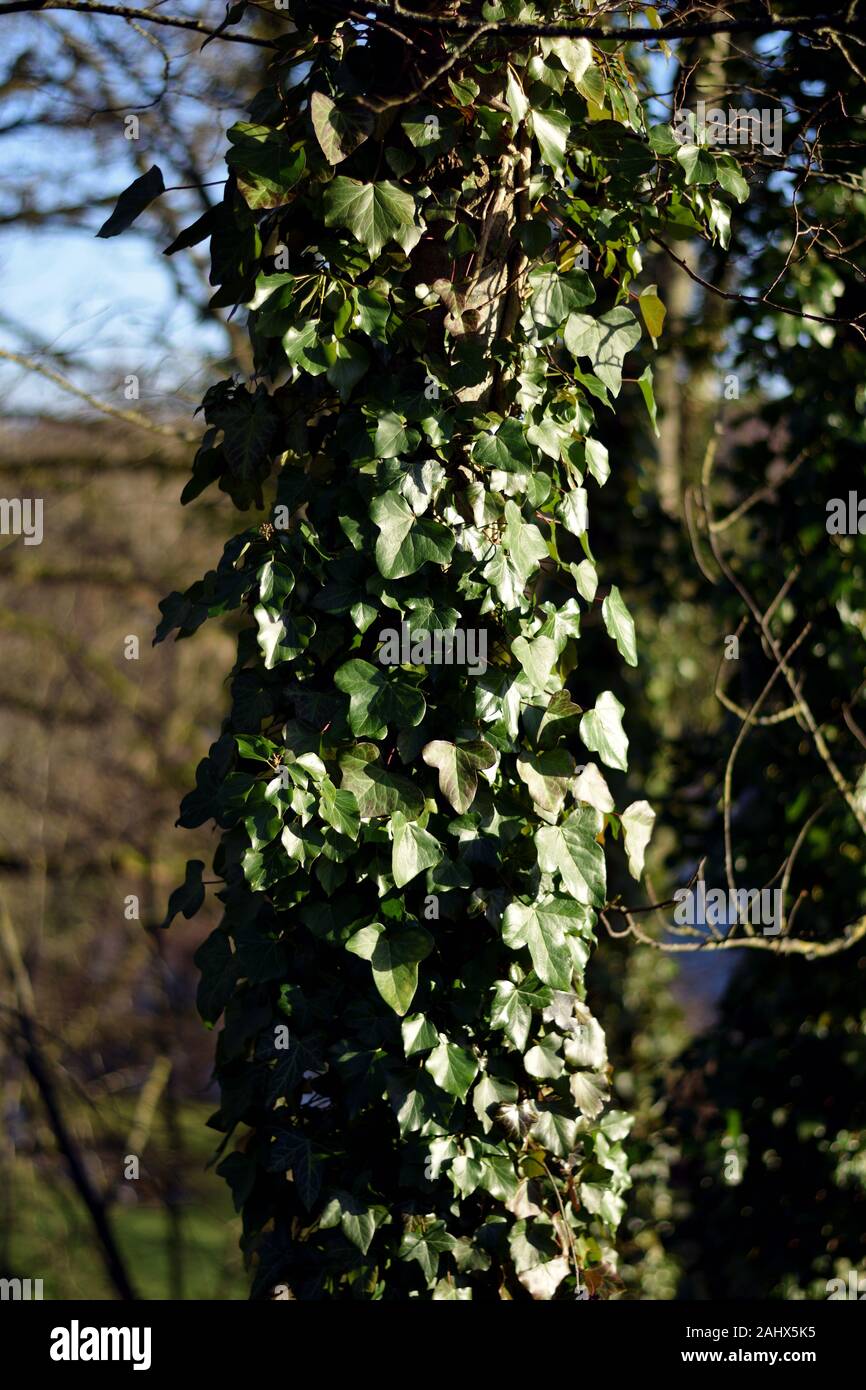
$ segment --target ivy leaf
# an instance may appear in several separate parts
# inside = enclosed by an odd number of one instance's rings
[[[624,306],[617,306],[595,319],[580,313],[572,314],[565,326],[564,339],[566,347],[575,358],[585,356],[591,360],[595,374],[615,397],[619,394],[622,382],[622,369],[625,356],[640,340],[641,330],[632,312]]]
[[[512,651],[520,663],[534,690],[545,692],[551,680],[553,670],[559,655],[556,642],[551,638],[543,635],[531,640],[520,635],[512,644]]]
[[[513,565],[520,579],[522,589],[528,580],[537,570],[541,561],[549,558],[549,550],[546,541],[538,527],[525,521],[517,504],[510,500],[506,503],[505,512],[506,525],[503,535],[503,542],[507,548]]]
[[[348,721],[355,736],[383,739],[391,723],[402,729],[414,727],[424,716],[426,705],[424,698],[417,690],[398,676],[386,676],[381,669],[362,659],[353,659],[339,668],[334,677],[336,687],[350,697]]]
[[[258,625],[257,641],[264,658],[265,669],[272,670],[282,662],[294,660],[299,656],[315,633],[315,623],[307,617],[295,617],[286,613],[275,613],[265,605],[259,604],[254,608],[253,613]]]
[[[250,924],[245,924],[235,932],[237,969],[239,976],[253,983],[263,983],[285,977],[287,966],[286,946],[272,936],[260,931]]]
[[[549,1301],[553,1298],[559,1285],[570,1272],[570,1263],[562,1254],[551,1223],[542,1219],[516,1221],[509,1232],[509,1248],[518,1279],[535,1300]]]
[[[205,1022],[212,1025],[217,1021],[233,993],[237,977],[237,962],[226,934],[217,927],[195,951],[194,962],[202,974],[198,983],[196,1003],[199,1013]]]
[[[372,113],[359,108],[350,112],[341,112],[332,99],[322,92],[313,92],[310,101],[310,111],[316,137],[325,156],[333,166],[346,158],[368,138],[374,127],[374,118]]]
[[[396,241],[408,255],[420,237],[422,229],[414,224],[415,204],[411,195],[391,182],[363,183],[344,176],[337,176],[326,188],[324,194],[325,224],[342,226],[348,229],[375,259],[388,241]]]
[[[186,863],[185,882],[171,893],[166,916],[160,925],[164,929],[170,926],[175,916],[180,912],[188,921],[198,912],[204,901],[205,891],[201,878],[205,867],[204,861],[190,860]]]
[[[618,588],[614,584],[602,604],[602,614],[607,632],[615,640],[618,650],[628,665],[634,667],[638,665],[636,645],[635,625]]]
[[[563,524],[572,535],[579,537],[586,534],[588,530],[588,492],[583,488],[575,488],[563,494],[557,508],[558,514]]]
[[[594,807],[603,814],[611,813],[614,809],[614,800],[602,775],[594,764],[590,763],[583,768],[573,785],[573,794],[576,800],[581,801]]]
[[[440,790],[457,813],[462,815],[472,806],[477,790],[477,773],[479,769],[489,768],[495,764],[496,754],[489,744],[481,740],[459,745],[443,740],[435,740],[424,747],[422,751],[423,760],[429,766],[438,769]]]
[[[482,577],[487,580],[496,592],[501,603],[508,609],[519,608],[526,585],[526,581],[510,555],[500,546],[482,572]]]
[[[565,1114],[552,1106],[539,1107],[538,1117],[531,1131],[532,1137],[536,1139],[544,1149],[561,1158],[566,1158],[576,1148],[578,1123],[572,1115]]]
[[[437,1277],[440,1255],[453,1251],[455,1244],[454,1238],[449,1235],[442,1221],[437,1220],[428,1225],[422,1230],[407,1231],[398,1250],[398,1257],[405,1260],[415,1260],[420,1266],[428,1283],[432,1283]]]
[[[464,1100],[478,1072],[478,1063],[472,1053],[440,1036],[440,1042],[423,1064],[438,1086],[448,1094]]]
[[[387,931],[381,923],[375,922],[363,928],[346,942],[346,950],[370,962],[375,985],[383,1000],[401,1017],[407,1013],[417,989],[418,979],[418,964],[432,952],[434,944],[431,934],[419,926],[399,927]]]
[[[515,132],[525,117],[529,109],[529,102],[510,64],[507,75],[506,100],[511,116],[512,132]]]
[[[546,821],[555,822],[561,812],[574,775],[575,765],[572,755],[564,748],[557,748],[538,753],[523,753],[516,758],[516,768],[518,775],[527,786],[534,805],[540,816]]]
[[[344,338],[335,341],[330,347],[333,353],[333,360],[329,362],[326,373],[327,379],[337,390],[341,400],[346,402],[354,388],[365,374],[370,364],[370,355],[368,350],[363,344]]]
[[[354,795],[360,816],[364,820],[381,817],[389,817],[399,810],[409,819],[415,819],[423,811],[424,795],[409,780],[378,764],[379,748],[373,743],[360,743],[341,754],[340,761],[343,789]]]
[[[596,297],[595,290],[587,273],[580,268],[561,273],[555,263],[548,263],[531,271],[528,278],[532,293],[529,303],[529,312],[536,325],[543,328],[559,328],[572,313],[594,302]]]
[[[645,852],[651,836],[656,813],[646,800],[640,800],[629,805],[622,814],[621,818],[624,834],[624,842],[629,864],[629,871],[634,879],[639,880],[643,872]]]
[[[226,155],[226,164],[237,176],[238,188],[249,208],[254,211],[284,206],[290,199],[291,190],[303,175],[306,167],[306,157],[303,146],[293,148],[284,132],[265,126],[242,122],[233,126],[227,133],[231,146]]]
[[[546,56],[552,53],[559,59],[572,82],[576,85],[581,81],[593,61],[591,44],[588,39],[580,38],[573,39],[565,36],[551,38],[542,37],[539,42],[542,54]]]
[[[554,1035],[549,1035],[524,1054],[524,1068],[529,1075],[539,1080],[554,1080],[561,1076],[566,1066],[558,1051],[559,1039]]]
[[[600,486],[604,485],[610,474],[608,450],[601,442],[588,437],[585,441],[585,454],[587,466],[590,473]]]
[[[690,186],[712,184],[716,179],[716,163],[713,155],[703,147],[690,144],[683,144],[677,152],[676,158],[686,172],[686,184]]]
[[[557,741],[560,736],[577,728],[582,712],[581,707],[574,703],[567,691],[558,691],[552,695],[539,726],[537,738],[540,745],[548,745]]]
[[[502,921],[502,935],[506,945],[515,950],[528,946],[535,972],[544,983],[555,989],[566,990],[571,988],[574,965],[566,940],[566,929],[572,918],[561,908],[564,900],[551,897],[532,904],[515,901],[506,908]],[[546,833],[540,830],[536,836]]]
[[[666,308],[658,294],[657,285],[649,285],[640,292],[638,303],[643,319],[655,345],[657,339],[661,336],[666,315]]]
[[[265,1165],[269,1172],[284,1172],[291,1170],[292,1180],[305,1207],[310,1211],[319,1194],[322,1182],[322,1165],[314,1154],[310,1139],[297,1131],[281,1130],[276,1133],[274,1140],[265,1151]]]
[[[642,394],[654,433],[658,438],[659,434],[657,423],[657,408],[654,393],[652,368],[648,364],[644,371],[638,379],[637,383]]]
[[[360,815],[357,801],[351,791],[344,789],[337,789],[329,777],[325,777],[320,785],[320,804],[319,809],[321,817],[336,830],[356,841],[360,830]]]
[[[152,201],[165,191],[163,175],[158,166],[153,165],[147,172],[139,177],[120,194],[113,212],[97,231],[96,236],[100,238],[111,238],[127,230]]]
[[[373,447],[376,458],[388,459],[400,456],[407,447],[408,442],[403,419],[393,411],[384,411],[378,416]]]
[[[518,1099],[518,1087],[510,1080],[501,1078],[485,1072],[480,1078],[473,1092],[472,1102],[473,1108],[485,1132],[489,1133],[493,1127],[495,1114],[503,1104],[514,1104]]]
[[[558,872],[564,888],[579,904],[599,906],[604,902],[606,883],[604,852],[596,838],[602,829],[603,817],[594,807],[581,805],[567,817],[561,825],[541,827],[534,835],[539,865],[545,873]]]
[[[725,154],[716,156],[716,173],[717,181],[724,190],[732,194],[740,204],[744,202],[749,198],[749,187],[736,161],[732,156]]]
[[[404,578],[414,573],[429,560],[444,565],[450,561],[455,542],[453,533],[442,524],[428,520],[418,520],[412,509],[398,492],[392,491],[375,498],[370,509],[371,518],[380,530],[375,549],[376,562],[381,574],[390,579]]]
[[[392,838],[392,874],[397,887],[402,888],[424,870],[434,867],[442,860],[444,851],[434,836],[415,821],[409,821],[398,811],[391,819]]]
[[[628,740],[621,723],[624,708],[611,691],[605,691],[599,696],[593,709],[585,712],[580,725],[580,737],[589,750],[598,753],[601,759],[607,766],[627,772],[627,758]]]
[[[538,143],[543,158],[555,171],[560,171],[564,168],[566,160],[566,150],[572,124],[564,111],[553,109],[543,111],[533,110],[531,116],[533,132]]]
[[[401,1027],[405,1056],[409,1057],[423,1051],[428,1051],[437,1045],[438,1039],[438,1034],[432,1023],[423,1014],[414,1014],[404,1019]]]
[[[490,1020],[491,1028],[504,1030],[507,1036],[521,1054],[525,1049],[531,1022],[533,1009],[542,1008],[549,997],[548,993],[530,990],[509,980],[500,980],[495,985]]]
[[[573,1073],[569,1079],[569,1086],[574,1100],[583,1115],[592,1120],[596,1119],[601,1113],[606,1102],[608,1093],[606,1080],[603,1075],[583,1071]]]
[[[365,1256],[368,1252],[378,1225],[382,1224],[386,1213],[385,1208],[368,1206],[345,1191],[338,1191],[327,1205],[319,1220],[319,1229],[327,1230],[332,1229],[339,1225],[344,1236]]]

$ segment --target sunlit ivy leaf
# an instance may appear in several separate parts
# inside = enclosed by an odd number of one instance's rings
[[[624,840],[631,876],[639,880],[643,872],[645,852],[651,836],[656,814],[646,800],[632,802],[623,812],[621,817],[624,833]]]
[[[603,486],[610,474],[610,468],[608,450],[601,442],[588,437],[585,441],[585,451],[586,463],[590,473],[599,485]]]
[[[544,826],[535,833],[535,840],[539,865],[544,872],[559,874],[564,888],[579,904],[599,906],[604,902],[606,883],[604,852],[596,837],[602,829],[602,816],[595,808],[582,804],[558,826]],[[565,988],[567,984],[557,983],[556,988]]]
[[[574,920],[563,900],[552,897],[533,904],[513,902],[505,910],[502,925],[503,940],[512,950],[528,947],[536,974],[546,984],[556,989],[567,989],[571,986],[573,969],[572,958],[565,941],[566,931]]]
[[[583,742],[590,751],[596,752],[607,766],[623,771],[627,771],[627,758],[628,740],[622,726],[623,707],[611,691],[605,691],[598,698],[593,709],[585,712],[580,725],[580,735]]]
[[[329,777],[324,777],[320,787],[320,813],[323,819],[336,830],[354,840],[358,838],[360,827],[360,815],[357,802],[351,791],[344,789],[337,789]]]
[[[448,1094],[464,1100],[478,1072],[478,1062],[471,1052],[441,1037],[438,1045],[427,1058],[424,1065],[438,1086]]]
[[[238,178],[238,187],[249,207],[254,210],[274,208],[284,205],[289,201],[292,189],[304,173],[306,166],[306,157],[303,146],[293,147],[284,131],[250,123],[240,122],[227,131],[231,146],[226,155],[226,162]]]
[[[567,146],[571,128],[571,123],[566,113],[554,107],[544,111],[533,109],[531,116],[533,132],[538,143],[542,157],[554,170],[561,171],[565,166]]]
[[[529,311],[534,322],[542,328],[559,328],[572,313],[594,302],[596,297],[595,290],[587,273],[579,268],[561,273],[554,262],[538,267],[531,271],[528,278],[533,292],[529,302]]]
[[[293,660],[299,656],[315,633],[315,623],[309,618],[296,616],[286,613],[276,613],[260,603],[254,609],[254,616],[258,625],[258,643],[264,657],[265,669],[271,670],[282,662]]]
[[[358,743],[340,755],[340,763],[343,788],[354,795],[361,819],[388,817],[400,811],[408,819],[415,819],[423,810],[424,798],[419,789],[405,777],[393,772],[379,762],[379,748],[373,743]]]
[[[396,926],[390,929],[377,922],[363,928],[346,942],[346,950],[370,962],[376,988],[383,999],[399,1016],[405,1015],[417,990],[419,962],[425,959],[433,949],[434,943],[431,934],[423,928],[414,926]]]
[[[422,754],[425,763],[438,770],[440,791],[460,815],[469,810],[476,796],[478,771],[492,766],[495,762],[495,752],[486,742],[480,740],[458,745],[445,740],[435,740],[423,747]]]
[[[666,315],[666,308],[658,294],[657,285],[650,285],[641,290],[638,299],[639,308],[645,324],[654,342],[661,336]]]
[[[416,1261],[420,1266],[428,1283],[432,1283],[437,1277],[440,1255],[451,1252],[455,1243],[453,1237],[449,1235],[443,1221],[438,1220],[425,1223],[423,1229],[407,1231],[397,1253],[400,1259]]]
[[[547,996],[536,991],[528,990],[508,980],[496,981],[490,1019],[491,1028],[504,1030],[508,1038],[522,1054],[525,1048],[531,1023],[533,1010],[542,1006]]]
[[[592,1121],[601,1114],[607,1100],[608,1092],[607,1084],[603,1075],[589,1072],[575,1072],[569,1078],[569,1086],[573,1099],[583,1115]]]
[[[310,101],[310,112],[316,137],[328,161],[334,166],[346,158],[367,139],[374,126],[373,114],[359,107],[349,111],[340,111],[333,99],[321,92],[313,92]]]
[[[573,794],[576,800],[584,802],[594,807],[605,815],[614,810],[614,801],[604,778],[596,766],[591,763],[584,766],[573,784]]]
[[[532,1137],[536,1139],[544,1149],[561,1158],[567,1157],[575,1149],[578,1125],[573,1115],[566,1114],[552,1106],[539,1107],[537,1117],[531,1131]]]
[[[615,397],[619,394],[622,382],[622,370],[625,357],[640,341],[641,330],[632,312],[624,306],[617,306],[595,319],[580,313],[571,315],[565,326],[564,337],[566,346],[575,358],[588,357],[592,363],[595,374]]]
[[[633,667],[638,665],[634,622],[625,604],[618,587],[614,585],[604,599],[602,605],[602,614],[607,632],[616,642],[619,651],[628,665]]]
[[[434,521],[417,519],[412,509],[398,492],[388,492],[374,499],[369,513],[380,531],[375,550],[376,562],[383,576],[391,579],[402,578],[413,574],[429,561],[444,565],[449,562],[454,546],[454,535],[447,527]]]
[[[686,172],[686,185],[703,185],[713,183],[716,179],[716,164],[714,156],[704,147],[691,144],[683,144],[676,153],[676,158]]]
[[[512,644],[512,652],[520,663],[533,688],[539,691],[547,690],[551,682],[553,670],[559,655],[556,642],[551,638],[543,635],[531,640],[520,635]]]
[[[408,253],[418,241],[423,229],[415,224],[415,204],[411,194],[391,182],[363,183],[344,176],[337,176],[326,188],[323,195],[326,226],[338,225],[347,228],[366,248],[373,258],[377,257],[387,242],[395,241]]]
[[[405,1054],[407,1058],[420,1052],[428,1051],[437,1045],[438,1041],[437,1031],[430,1021],[422,1014],[414,1014],[404,1019],[401,1026]]]
[[[524,753],[518,756],[515,764],[518,775],[526,785],[535,807],[544,820],[554,822],[561,812],[573,778],[575,767],[573,756],[564,748],[558,748],[536,753]]]
[[[564,1071],[565,1063],[558,1051],[558,1038],[548,1035],[526,1053],[523,1060],[526,1073],[539,1080],[549,1081],[558,1079]]]
[[[434,836],[415,821],[408,821],[399,811],[391,817],[392,840],[392,874],[397,887],[402,888],[424,870],[434,867],[441,861],[444,851]]]
[[[572,535],[579,536],[586,534],[588,527],[588,492],[583,488],[575,488],[563,494],[558,505],[558,514],[563,524]]]
[[[659,434],[657,423],[657,408],[654,393],[652,368],[648,364],[644,371],[638,379],[637,383],[642,394],[654,433],[658,438]]]
[[[350,696],[349,723],[353,733],[359,737],[384,738],[390,723],[401,729],[415,727],[423,718],[426,706],[424,698],[414,687],[397,675],[385,675],[383,669],[361,659],[353,659],[339,668],[333,680],[338,689]]]

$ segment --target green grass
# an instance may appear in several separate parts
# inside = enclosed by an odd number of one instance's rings
[[[180,1122],[184,1154],[182,1165],[173,1164],[161,1128],[154,1132],[142,1157],[142,1179],[122,1182],[119,1199],[111,1204],[110,1220],[130,1278],[139,1297],[148,1300],[173,1298],[170,1253],[172,1237],[169,1216],[149,1175],[172,1176],[180,1187],[180,1259],[183,1299],[239,1300],[247,1298],[248,1282],[238,1247],[240,1221],[234,1212],[226,1183],[205,1166],[219,1136],[204,1126],[210,1107],[184,1102]],[[50,1152],[34,1159],[20,1155],[4,1166],[0,1204],[3,1273],[24,1278],[42,1278],[45,1299],[110,1299],[118,1297],[107,1275],[88,1214],[71,1185],[62,1159]],[[114,1111],[111,1128],[116,1133]]]

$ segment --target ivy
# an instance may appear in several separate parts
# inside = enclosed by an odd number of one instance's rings
[[[203,402],[205,433],[183,501],[217,483],[239,509],[266,508],[266,519],[232,541],[216,571],[165,602],[158,637],[185,637],[215,615],[241,612],[230,714],[181,809],[181,825],[214,821],[222,833],[213,864],[225,917],[197,954],[203,1019],[224,1022],[215,1054],[222,1103],[210,1123],[236,1146],[221,1165],[240,1207],[256,1297],[285,1281],[297,1299],[559,1299],[613,1288],[616,1228],[625,1206],[627,1116],[609,1108],[612,1072],[583,984],[614,853],[639,877],[654,815],[644,800],[622,812],[590,753],[618,775],[629,766],[624,706],[579,660],[583,626],[603,624],[628,666],[638,662],[635,629],[612,562],[589,548],[595,489],[616,483],[616,464],[599,438],[601,416],[637,384],[654,427],[655,405],[640,314],[653,339],[663,331],[664,307],[654,286],[636,286],[643,241],[672,227],[715,237],[744,187],[732,160],[678,146],[667,127],[650,127],[625,62],[578,38],[525,38],[508,48],[492,29],[464,47],[442,32],[451,60],[400,35],[400,20],[357,22],[292,3],[293,33],[278,41],[269,85],[231,133],[224,203],[169,251],[210,235],[215,304],[247,307],[254,375],[212,385]],[[482,670],[385,646],[403,623],[411,634],[469,630],[486,635]],[[195,865],[171,911],[196,905],[201,874]],[[571,9],[546,2],[539,16],[572,19]]]

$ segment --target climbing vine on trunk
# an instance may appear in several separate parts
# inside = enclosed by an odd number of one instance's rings
[[[403,18],[342,19],[339,5],[291,5],[292,23],[247,120],[230,129],[224,201],[168,249],[210,238],[216,304],[248,307],[255,375],[213,384],[202,403],[206,429],[183,501],[216,482],[240,510],[266,507],[269,519],[231,539],[215,571],[164,602],[157,637],[189,635],[209,617],[241,610],[229,715],[180,810],[184,827],[215,821],[222,832],[214,863],[225,917],[198,951],[200,1013],[218,1032],[220,1167],[242,1216],[257,1297],[285,1284],[294,1299],[562,1299],[609,1293],[616,1265],[612,1245],[629,1181],[623,1144],[630,1118],[612,1107],[605,1039],[585,995],[584,974],[606,892],[606,855],[624,853],[638,878],[654,814],[644,800],[617,811],[602,768],[627,771],[623,705],[580,660],[580,625],[594,608],[626,664],[638,664],[634,626],[616,582],[616,556],[594,556],[590,541],[594,491],[617,480],[596,424],[624,392],[639,389],[655,425],[651,368],[640,362],[641,338],[661,333],[664,310],[652,285],[637,289],[643,240],[654,233],[727,237],[730,196],[746,196],[734,159],[678,143],[668,125],[649,126],[620,44],[450,31]],[[573,19],[572,6],[504,4],[486,17]],[[203,896],[201,863],[193,860],[170,908],[191,915]]]

